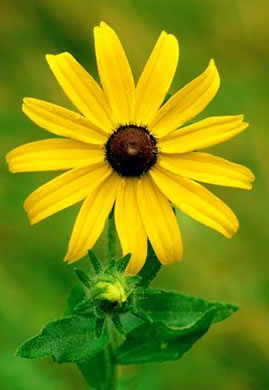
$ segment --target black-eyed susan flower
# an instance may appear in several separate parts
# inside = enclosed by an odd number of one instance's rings
[[[103,230],[108,215],[115,203],[115,222],[123,253],[133,253],[128,271],[136,274],[145,261],[147,249],[147,236],[161,263],[166,264],[182,259],[182,244],[180,231],[171,203],[191,217],[230,238],[238,229],[238,220],[230,208],[198,182],[249,189],[254,178],[250,170],[245,167],[203,152],[199,150],[228,140],[243,131],[248,125],[242,115],[210,117],[192,124],[186,124],[206,107],[216,94],[220,83],[218,72],[212,59],[205,71],[179,91],[162,105],[172,82],[178,61],[179,49],[175,36],[162,32],[136,85],[125,53],[116,34],[109,26],[102,22],[94,31],[97,63],[102,89],[96,82],[69,53],[46,56],[47,60],[52,71],[65,93],[81,114],[41,100],[25,98],[23,104],[23,112],[39,126],[63,138],[52,138],[27,144],[16,148],[6,156],[11,172],[68,170],[40,187],[27,198],[24,205],[30,220],[34,224],[71,205],[83,201],[79,214],[75,223],[65,259],[71,263],[83,257],[94,244]]]

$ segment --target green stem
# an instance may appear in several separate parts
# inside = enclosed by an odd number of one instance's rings
[[[108,346],[107,348],[110,359],[110,366],[111,370],[110,381],[110,387],[107,389],[115,390],[117,389],[118,377],[118,367],[114,362],[114,350],[113,341],[111,341]]]
[[[81,373],[86,381],[88,385],[89,390],[117,390],[118,374],[118,368],[116,364],[114,364],[114,339],[112,342],[113,334],[111,334],[111,340],[104,350],[100,352],[93,358],[78,364],[78,368],[80,369]]]
[[[103,351],[99,352],[95,357],[84,362],[77,364],[88,385],[90,390],[116,390],[118,382],[118,366],[114,362],[114,352],[117,347],[117,335],[112,325],[106,329],[109,335],[110,341]],[[107,234],[107,251],[108,259],[110,260],[115,257],[116,243],[116,232],[113,212],[108,219]]]
[[[114,215],[112,214],[108,219],[107,235],[108,245],[108,259],[110,260],[115,257],[116,243],[116,231],[115,226]]]

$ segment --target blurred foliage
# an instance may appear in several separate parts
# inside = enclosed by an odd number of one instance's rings
[[[94,2],[87,0],[0,0],[0,31],[1,35],[0,86],[1,159],[0,180],[1,217],[0,222],[0,286],[0,390],[84,389],[84,382],[76,368],[71,365],[54,365],[49,361],[27,361],[13,357],[17,345],[34,333],[45,323],[59,316],[74,280],[72,268],[62,262],[78,206],[66,210],[31,228],[22,207],[23,201],[32,190],[55,175],[50,173],[10,175],[4,161],[5,154],[17,145],[47,137],[46,132],[32,124],[22,113],[20,107],[23,96],[32,96],[71,107],[49,70],[44,57],[45,53],[71,52],[97,78],[92,30],[102,19],[116,29],[126,49],[136,78],[141,71],[159,33],[163,29],[173,33],[180,39],[181,51],[180,65],[173,84],[172,93],[204,70],[210,58],[214,58],[219,69],[222,82],[221,88],[216,98],[201,116],[245,113],[251,126],[245,133],[226,143],[210,149],[215,153],[251,168],[257,177],[252,192],[226,188],[212,188],[214,192],[227,202],[238,215],[241,225],[238,233],[231,241],[178,213],[183,235],[185,253],[184,262],[162,270],[155,284],[161,287],[172,288],[208,298],[237,302],[242,308],[231,319],[217,326],[188,354],[180,362],[138,368],[130,367],[122,369],[123,388],[145,390],[150,388],[158,390],[196,389],[241,390],[265,390],[269,389],[268,364],[268,269],[267,262],[269,237],[268,214],[265,205],[268,198],[269,171],[268,140],[268,2],[264,0],[249,1],[241,0],[146,0],[101,0]],[[105,260],[105,233],[95,249]],[[79,266],[88,268],[88,260],[81,260]]]

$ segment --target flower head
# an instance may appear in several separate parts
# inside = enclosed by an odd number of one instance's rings
[[[123,253],[133,253],[128,269],[129,273],[137,273],[145,263],[148,237],[161,263],[166,264],[182,259],[182,244],[180,231],[171,203],[188,215],[230,238],[238,229],[238,221],[231,209],[198,182],[250,189],[254,176],[248,168],[198,150],[229,140],[248,127],[242,115],[212,117],[190,124],[185,124],[200,113],[214,97],[219,87],[220,81],[214,61],[210,60],[207,69],[163,104],[175,73],[179,54],[178,42],[175,36],[162,32],[136,85],[125,53],[115,32],[103,21],[94,31],[97,63],[102,89],[96,82],[69,53],[46,56],[47,60],[52,71],[65,93],[80,112],[80,114],[41,100],[25,98],[23,104],[23,112],[39,126],[60,137],[30,143],[16,148],[6,156],[11,172],[62,170],[67,171],[40,187],[27,198],[24,205],[32,225],[61,210],[83,200],[83,203],[73,229],[65,260],[71,263],[78,260],[95,244],[103,229],[107,218],[114,204],[116,226]]]

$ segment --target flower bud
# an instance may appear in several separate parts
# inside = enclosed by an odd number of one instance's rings
[[[96,289],[104,290],[95,296],[95,299],[106,300],[112,302],[116,302],[121,304],[125,302],[127,299],[129,294],[128,293],[125,288],[123,283],[118,280],[114,280],[116,281],[98,281],[96,285]]]

